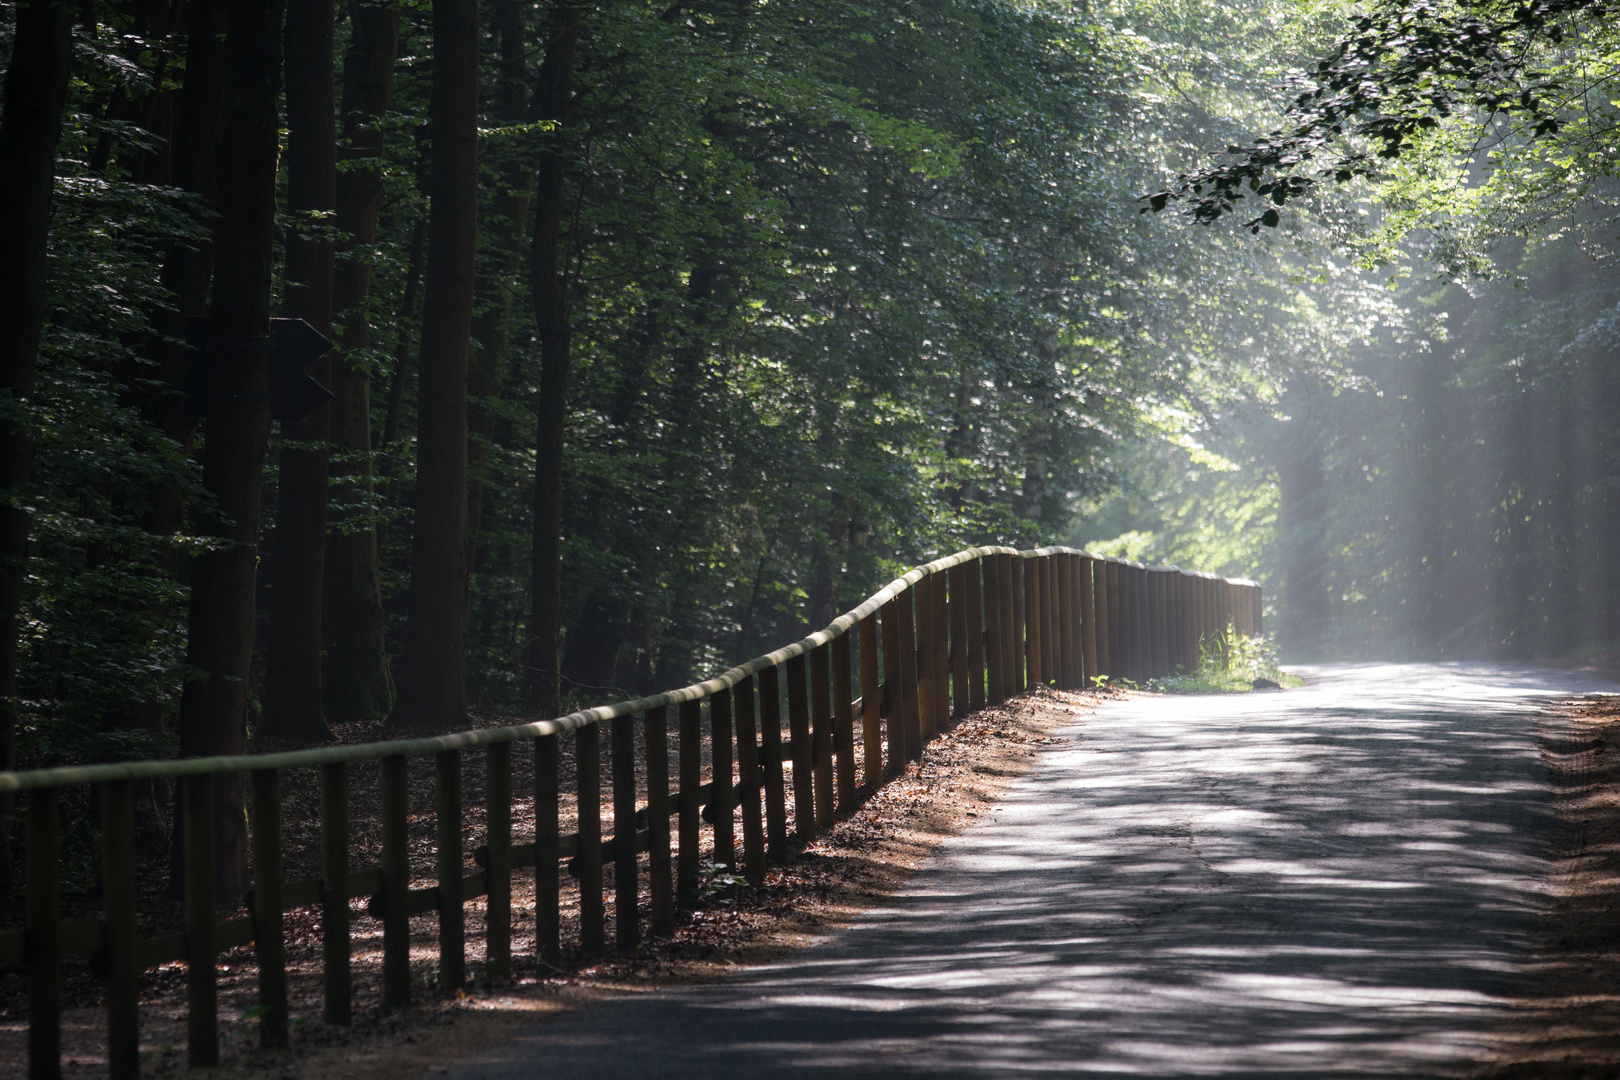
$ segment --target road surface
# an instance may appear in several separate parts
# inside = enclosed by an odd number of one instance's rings
[[[537,1024],[460,1072],[464,1080],[552,1078],[984,1077],[1053,1074],[1104,1077],[1389,1077],[1462,1075],[1482,1054],[1545,904],[1545,850],[1553,825],[1532,715],[1552,697],[1615,687],[1601,680],[1546,670],[1468,665],[1334,665],[1302,669],[1309,685],[1286,693],[1136,700],[1110,705],[1064,732],[982,823],[946,843],[908,888],[818,946],[715,985],[659,991],[575,1010]]]

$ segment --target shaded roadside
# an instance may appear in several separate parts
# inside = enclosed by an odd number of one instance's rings
[[[1559,829],[1552,846],[1552,902],[1542,921],[1541,942],[1525,970],[1523,986],[1498,1038],[1497,1061],[1478,1074],[1481,1080],[1556,1080],[1620,1075],[1620,695],[1598,695],[1564,702],[1545,711],[1540,724],[1542,755],[1553,779]],[[1602,663],[1573,668],[1620,679],[1620,673],[1600,657]]]

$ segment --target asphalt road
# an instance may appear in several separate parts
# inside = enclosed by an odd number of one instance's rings
[[[1535,746],[1533,711],[1545,699],[1614,685],[1554,671],[1468,665],[1308,667],[1308,686],[1283,693],[1128,701],[1110,706],[1065,732],[983,823],[947,843],[910,887],[848,929],[780,964],[748,970],[720,984],[636,995],[545,1020],[462,1070],[464,1080],[566,1077],[705,1078],[1074,1075],[1121,1077],[1392,1077],[1455,1075],[1486,1052],[1486,1036],[1532,943],[1544,897],[1549,788]]]

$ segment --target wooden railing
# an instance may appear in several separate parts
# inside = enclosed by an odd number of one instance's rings
[[[673,931],[677,906],[698,876],[702,821],[710,821],[712,860],[761,881],[769,857],[794,851],[913,759],[955,719],[1039,684],[1075,690],[1102,676],[1139,681],[1199,666],[1201,651],[1261,631],[1261,591],[1255,583],[1107,559],[1063,547],[1027,551],[984,546],[919,566],[818,633],[694,686],[545,721],[443,736],[271,754],[0,772],[0,792],[25,793],[25,926],[0,931],[0,970],[23,971],[27,980],[29,1077],[44,1080],[60,1077],[61,959],[91,953],[104,982],[110,1076],[122,1080],[139,1075],[137,980],[142,970],[177,960],[187,965],[188,1063],[204,1067],[218,1061],[217,958],[225,950],[252,944],[258,967],[260,1041],[270,1047],[286,1046],[288,1019],[284,916],[292,908],[320,909],[324,1017],[345,1024],[351,1015],[351,898],[370,896],[367,912],[383,924],[382,1001],[397,1008],[410,1000],[409,917],[438,912],[439,985],[453,991],[466,982],[464,904],[485,897],[486,976],[511,974],[512,880],[517,868],[535,875],[535,952],[549,964],[562,957],[560,887],[564,862],[579,880],[578,949],[587,956],[607,949],[603,867],[612,864],[616,944],[627,949],[640,940],[638,898],[646,896],[652,933]],[[155,781],[175,781],[177,817],[183,821],[184,930],[163,936],[138,936],[133,792]],[[59,793],[84,784],[98,788],[103,856],[101,917],[61,921]],[[253,885],[243,918],[218,919],[213,806],[216,777],[248,776]],[[320,796],[319,878],[284,881],[281,777],[295,768],[317,770]],[[413,890],[408,845],[407,759],[433,755],[437,884]],[[349,769],[380,761],[381,865],[350,866]],[[463,837],[462,754],[476,747],[485,751],[485,838],[468,875]],[[532,743],[534,835],[529,843],[513,842],[513,744]],[[560,734],[575,733],[574,833],[564,835]],[[609,728],[612,808],[617,834],[602,836],[601,727]],[[676,725],[674,789],[668,749],[672,708]],[[642,730],[641,792],[636,772],[636,717]],[[644,887],[637,854],[648,853]],[[794,836],[787,834],[790,788]]]

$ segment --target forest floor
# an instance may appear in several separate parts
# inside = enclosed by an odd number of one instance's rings
[[[1553,776],[1558,827],[1552,850],[1552,906],[1543,917],[1541,938],[1535,955],[1525,969],[1524,984],[1510,1019],[1499,1034],[1499,1060],[1480,1073],[1482,1080],[1560,1080],[1620,1076],[1620,695],[1579,698],[1543,712],[1541,723],[1542,756]],[[1620,653],[1576,663],[1570,668],[1620,678]]]
[[[468,960],[475,977],[465,991],[448,997],[434,988],[435,921],[431,915],[412,918],[414,1003],[407,1011],[386,1012],[380,1002],[380,928],[355,901],[354,1025],[336,1028],[321,1021],[319,917],[314,909],[288,913],[291,1050],[280,1053],[256,1049],[256,969],[250,947],[226,953],[220,961],[221,1066],[203,1074],[324,1080],[398,1076],[401,1068],[434,1071],[433,1061],[452,1061],[547,1012],[580,1006],[602,997],[719,978],[731,969],[776,958],[837,927],[903,885],[936,847],[974,821],[1014,778],[1024,773],[1049,733],[1108,700],[1141,694],[1114,689],[1081,693],[1036,692],[973,715],[927,746],[922,762],[870,793],[856,812],[839,820],[804,851],[773,866],[762,887],[744,887],[734,896],[719,888],[682,918],[672,938],[646,942],[633,953],[541,969],[532,956],[532,878],[514,879],[514,977],[496,982],[481,979],[482,901],[467,905]],[[185,965],[174,963],[143,975],[141,1021],[143,1076],[185,1073]],[[68,973],[63,1022],[64,1076],[105,1076],[105,1024],[96,981],[87,966]],[[0,1067],[25,1060],[25,999],[20,975],[0,976]],[[375,784],[360,775],[352,781],[353,861],[374,861],[378,813]],[[311,778],[284,786],[284,818],[294,849],[314,847],[317,795]],[[147,930],[163,928],[181,914],[153,873],[145,898]],[[577,940],[577,887],[564,875],[564,941]],[[481,802],[481,764],[469,757],[465,780],[469,808]],[[412,814],[412,849],[432,843],[431,814]],[[412,772],[412,810],[430,805],[429,775]],[[514,788],[524,791],[529,780],[520,754]],[[342,731],[343,741],[367,741],[375,732]],[[480,836],[481,816],[469,813],[468,838]],[[288,878],[316,871],[289,862]],[[604,806],[604,835],[611,830],[610,807]],[[571,755],[565,754],[563,777],[572,774]],[[608,927],[613,927],[610,866]],[[610,766],[604,738],[604,776]]]

